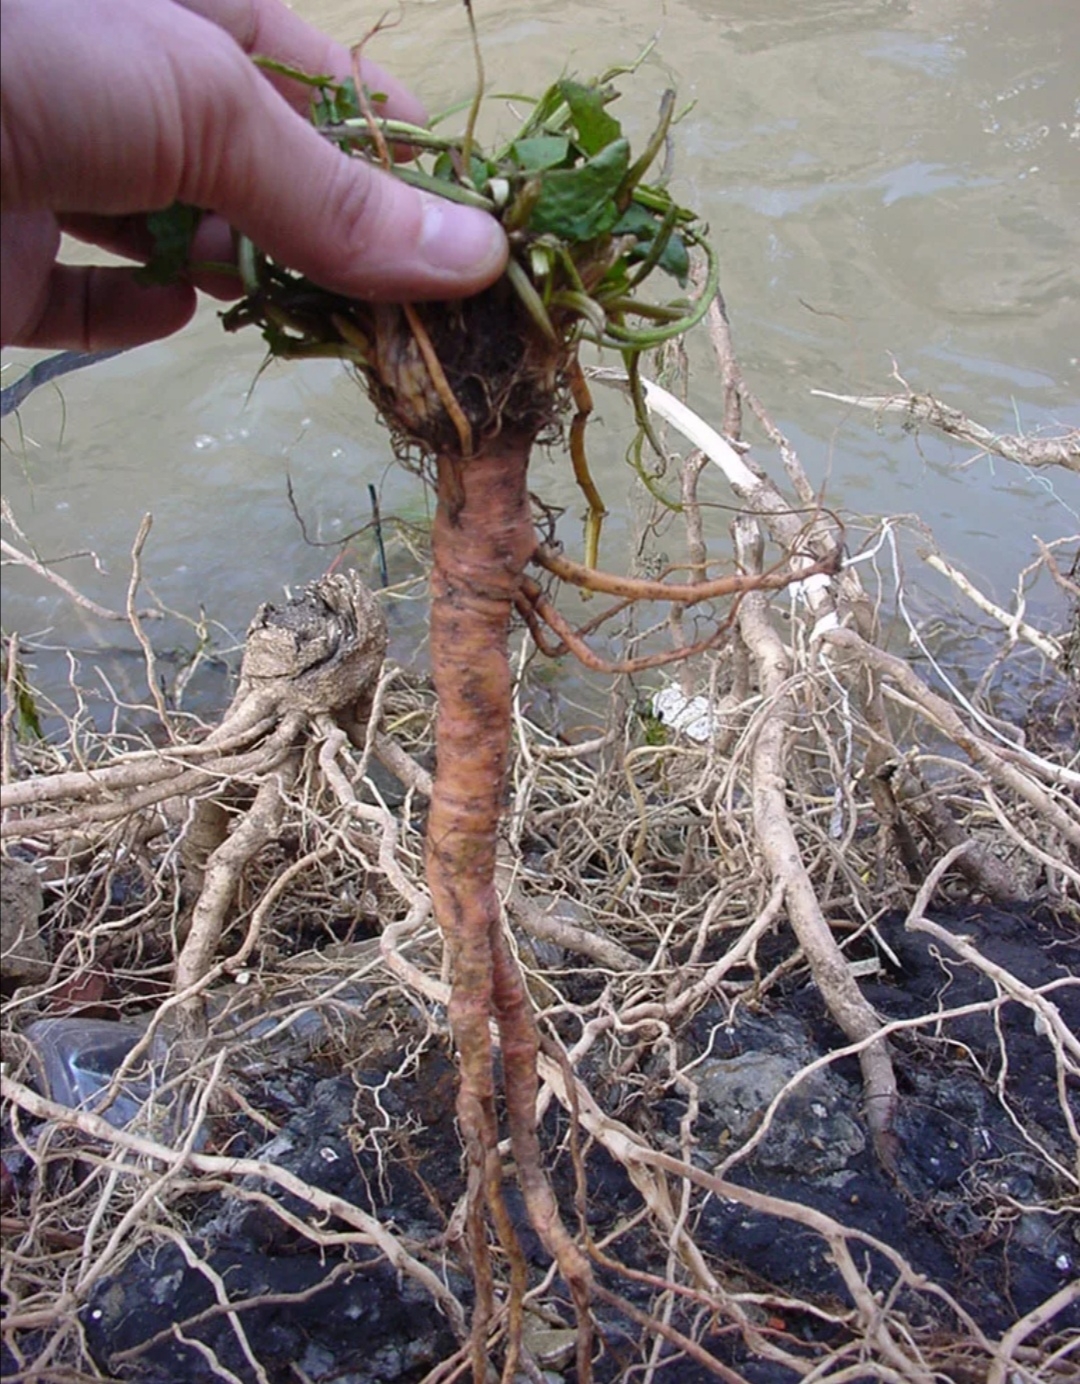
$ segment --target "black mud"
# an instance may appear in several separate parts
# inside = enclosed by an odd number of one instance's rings
[[[792,983],[782,1001],[756,1012],[707,1006],[678,1035],[680,1061],[691,1063],[701,1109],[694,1127],[694,1163],[746,1186],[815,1208],[889,1246],[950,1295],[988,1337],[996,1337],[1077,1275],[1080,1233],[1060,1170],[1075,1162],[1052,1045],[1019,1002],[897,1033],[892,1040],[901,1090],[895,1175],[875,1161],[861,1105],[860,1072],[854,1057],[824,1066],[794,1087],[748,1158],[724,1163],[757,1130],[772,1096],[809,1061],[844,1045],[813,987]],[[275,1215],[271,1201],[310,1221],[311,1211],[250,1179],[236,1195],[191,1198],[188,1247],[219,1275],[270,1384],[306,1379],[344,1384],[414,1384],[457,1348],[450,1325],[427,1295],[365,1245],[318,1247]],[[379,1217],[467,1303],[469,1291],[449,1219],[463,1187],[453,1111],[454,1071],[446,1050],[430,1039],[399,1075],[401,1052],[341,1076],[312,1065],[251,1083],[246,1096],[282,1127],[271,1143],[245,1118],[218,1119],[212,1142],[239,1155],[263,1157]],[[258,1378],[207,1275],[164,1238],[134,1255],[118,1275],[99,1284],[82,1317],[90,1350],[105,1378],[149,1384],[211,1384],[215,1361],[245,1384]],[[689,1220],[698,1245],[733,1290],[764,1293],[778,1304],[763,1311],[764,1327],[811,1351],[836,1345],[839,1328],[798,1303],[841,1314],[851,1303],[823,1238],[799,1225],[701,1192]],[[1068,1025],[1080,1028],[1080,937],[1075,923],[1053,913],[968,909],[935,918],[1029,986],[1060,985],[1051,996]],[[863,988],[883,1017],[897,1020],[994,999],[993,983],[893,917],[878,922],[884,970]],[[636,1069],[614,1077],[592,1069],[589,1084],[618,1118],[676,1154],[687,1096],[663,1080],[661,1063],[647,1053]],[[924,1332],[957,1333],[963,1324],[940,1296],[901,1285],[887,1253],[852,1240],[872,1287]],[[624,1169],[595,1146],[587,1155],[589,1228],[598,1240],[633,1218],[641,1203]],[[615,1382],[633,1373],[651,1347],[629,1317],[605,1306],[597,1315],[605,1338],[596,1378]],[[792,1371],[749,1353],[738,1334],[720,1321],[703,1343],[754,1384],[788,1384]],[[609,1241],[608,1254],[630,1268],[663,1275],[656,1238],[641,1225]],[[567,1331],[548,1321],[543,1338],[545,1380],[572,1384]],[[602,1281],[644,1310],[651,1291],[608,1269]],[[537,1270],[545,1261],[511,1188],[510,1205]],[[685,1358],[662,1376],[690,1384],[712,1376]],[[560,1154],[554,1176],[573,1224],[569,1157]],[[545,1145],[565,1147],[565,1129],[551,1116]],[[693,1318],[676,1310],[672,1323],[690,1331]],[[177,1338],[174,1322],[203,1349]],[[1080,1326],[1058,1317],[1056,1331]],[[327,1219],[324,1232],[348,1229]]]

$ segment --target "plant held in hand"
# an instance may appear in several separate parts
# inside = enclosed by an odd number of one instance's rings
[[[502,921],[495,883],[496,848],[511,730],[511,682],[506,642],[516,610],[539,636],[545,622],[576,650],[582,648],[525,569],[532,559],[580,585],[606,589],[594,566],[604,506],[589,474],[583,442],[591,404],[577,355],[582,341],[614,348],[623,355],[642,438],[650,435],[636,369],[641,352],[687,330],[703,315],[715,289],[713,258],[696,217],[645,178],[669,136],[675,95],[665,92],[655,132],[636,158],[611,108],[611,73],[594,83],[565,78],[548,89],[510,140],[488,155],[474,138],[479,96],[459,137],[378,117],[378,99],[357,84],[312,77],[314,123],[349,155],[376,159],[398,176],[500,216],[512,249],[502,280],[471,300],[414,305],[358,302],[330,294],[245,245],[240,256],[248,295],[224,317],[229,330],[258,324],[274,356],[334,356],[354,365],[402,455],[433,475],[438,498],[434,523],[430,654],[438,699],[437,766],[427,832],[427,873],[436,917],[449,950],[452,972],[451,1024],[460,1059],[459,1121],[468,1161],[468,1237],[477,1294],[471,1345],[475,1378],[486,1379],[488,1334],[496,1311],[487,1227],[489,1217],[512,1271],[504,1378],[513,1377],[519,1348],[525,1265],[501,1192],[492,1020],[501,1047],[506,1115],[516,1169],[532,1224],[558,1264],[579,1311],[578,1379],[590,1376],[590,1262],[563,1225],[542,1165],[536,1126],[538,1032],[533,1009]],[[570,447],[576,478],[588,501],[584,566],[566,563],[538,542],[526,480],[531,450],[538,439],[553,438],[571,406]],[[695,300],[648,301],[641,288],[660,273],[684,288],[693,252],[706,259],[705,286]],[[703,599],[754,584],[738,577],[672,590],[672,600]],[[413,149],[413,162],[392,164],[389,147]]]

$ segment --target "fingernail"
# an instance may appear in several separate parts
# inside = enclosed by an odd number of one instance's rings
[[[423,222],[419,248],[424,259],[431,268],[441,272],[479,276],[496,268],[506,256],[505,237],[494,219],[481,210],[457,204],[435,196],[426,196],[423,212]]]

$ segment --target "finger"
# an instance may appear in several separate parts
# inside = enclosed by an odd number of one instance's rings
[[[62,231],[73,238],[125,258],[144,263],[151,258],[154,248],[154,238],[148,228],[145,215],[108,216],[76,213],[60,216],[59,223]]]
[[[235,234],[228,223],[220,215],[210,214],[202,219],[192,241],[190,281],[201,291],[221,300],[229,300],[239,298],[244,291],[238,268],[217,270],[216,266],[233,266],[236,258]]]
[[[55,265],[48,279],[45,297],[37,316],[26,324],[11,344],[88,351],[143,344],[171,334],[186,325],[195,311],[196,295],[192,287],[181,283],[162,286],[141,284],[135,277],[136,271],[128,269]]]
[[[203,217],[193,238],[189,265],[182,276],[201,291],[223,300],[235,299],[243,293],[239,272],[235,267],[234,233],[222,217],[210,214]],[[141,264],[151,261],[155,248],[155,239],[148,226],[146,217],[141,215],[117,217],[72,214],[60,218],[61,229],[74,238]]]
[[[4,346],[18,342],[24,330],[35,322],[44,309],[48,288],[48,279],[62,238],[55,217],[48,211],[6,211],[0,212],[0,238],[3,254],[3,272],[0,276],[0,343]]]
[[[190,96],[183,124],[188,139],[178,192],[179,199],[215,210],[268,254],[328,288],[348,295],[383,300],[457,297],[478,291],[496,278],[506,264],[507,244],[500,226],[484,212],[420,192],[359,159],[346,157],[281,100],[245,63],[237,71]],[[261,170],[255,182],[251,170]]]
[[[372,298],[449,298],[478,291],[501,273],[508,249],[498,224],[480,211],[422,194],[362,161],[345,156],[285,102],[223,30],[174,3],[109,0],[114,19],[133,47],[129,62],[118,67],[109,33],[92,28],[76,35],[54,17],[48,46],[36,42],[35,24],[45,5],[16,7],[4,33],[4,86],[3,197],[8,205],[117,216],[169,205],[176,199],[217,212],[278,261],[343,294]],[[115,68],[110,86],[92,83],[93,73]],[[21,61],[9,60],[16,36],[22,39]],[[51,93],[47,104],[31,99],[38,90]],[[117,150],[118,128],[126,131],[122,153]]]
[[[343,80],[352,75],[352,61],[348,49],[307,24],[278,0],[177,0],[186,8],[207,18],[228,32],[247,54],[267,56],[314,75],[324,74]],[[361,63],[362,78],[369,90],[387,95],[386,105],[382,109],[389,117],[425,126],[429,117],[423,104],[403,85],[377,63],[364,59]],[[310,109],[311,88],[268,74],[275,85],[302,114]]]

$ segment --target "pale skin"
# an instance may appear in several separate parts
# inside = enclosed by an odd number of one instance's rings
[[[184,327],[196,308],[197,286],[224,298],[238,291],[235,279],[193,271],[190,282],[143,286],[132,268],[64,264],[60,258],[63,232],[139,263],[151,253],[144,215],[180,200],[211,211],[195,239],[194,262],[229,260],[233,228],[252,238],[267,254],[333,291],[368,299],[414,300],[463,296],[480,290],[502,273],[507,252],[504,234],[485,213],[423,194],[360,160],[347,159],[304,119],[311,93],[294,82],[260,72],[248,55],[263,54],[310,72],[346,77],[353,70],[349,51],[309,26],[277,0],[0,0],[0,248],[0,343],[87,351],[140,344]],[[386,114],[420,124],[427,118],[419,101],[376,64],[364,60],[361,73],[369,90],[387,93]]]

